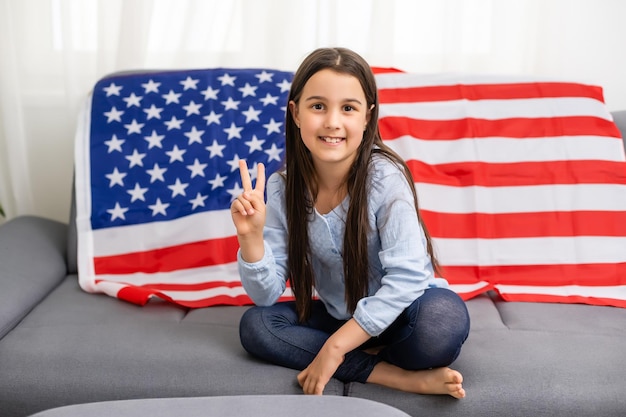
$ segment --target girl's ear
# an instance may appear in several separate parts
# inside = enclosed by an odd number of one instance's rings
[[[367,111],[366,118],[366,123],[365,128],[366,128],[370,121],[372,113],[373,108],[374,110],[375,104],[372,104]]]
[[[298,108],[297,104],[292,100],[288,102],[289,106],[289,109],[295,124],[299,127],[300,127],[300,123],[299,119]]]

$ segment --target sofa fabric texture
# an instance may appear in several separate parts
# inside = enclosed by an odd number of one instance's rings
[[[297,371],[268,364],[250,357],[239,344],[238,321],[247,307],[221,306],[195,310],[156,301],[140,307],[103,295],[87,294],[79,288],[76,273],[74,225],[23,215],[0,227],[0,417],[21,417],[57,407],[94,402],[135,399],[259,395],[303,395],[296,381]],[[615,416],[626,414],[624,387],[626,339],[626,309],[590,305],[505,302],[490,292],[467,301],[472,325],[470,336],[453,367],[463,373],[467,397],[461,401],[445,396],[429,396],[404,393],[369,384],[329,382],[325,395],[356,397],[389,405],[410,415],[520,416],[541,415],[586,416],[590,415]],[[626,137],[626,111],[613,114],[622,134]]]

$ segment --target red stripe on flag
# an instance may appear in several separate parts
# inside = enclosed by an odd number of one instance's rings
[[[577,160],[503,163],[465,162],[442,164],[430,164],[415,160],[408,160],[407,163],[416,182],[453,186],[485,186],[489,187],[538,185],[553,184],[607,184],[626,185],[626,170],[622,161]]]
[[[610,137],[621,138],[620,133],[615,124],[611,121],[597,117],[589,116],[555,117],[549,118],[513,118],[492,120],[471,118],[467,118],[452,120],[427,120],[405,117],[384,116],[379,123],[381,135],[385,140],[392,140],[404,136],[408,136],[428,140],[454,140],[468,137],[477,138],[490,137],[539,138],[553,136],[577,136],[581,135],[596,136],[602,135]]]
[[[559,211],[553,212],[509,213],[488,214],[484,213],[444,213],[420,210],[423,219],[432,237],[445,238],[479,238],[486,239],[536,237],[585,236],[626,236],[626,211],[573,211],[569,212]]]
[[[194,299],[190,300],[180,299],[169,296],[165,293],[156,290],[152,287],[148,288],[143,287],[127,286],[122,289],[118,292],[117,297],[123,300],[140,305],[145,305],[151,297],[155,296],[164,300],[175,303],[181,306],[189,308],[201,308],[220,305],[236,305],[240,306],[251,305],[254,303],[247,294],[242,294],[233,296],[222,294],[200,299]],[[294,300],[292,295],[282,295],[278,300],[278,302]],[[193,293],[193,289],[189,292]]]
[[[94,268],[97,275],[108,274],[130,274],[139,272],[146,273],[167,272],[185,269],[216,265],[235,262],[239,244],[236,236],[222,238],[203,241],[146,251],[99,257],[94,257]]]
[[[156,291],[152,288],[137,287],[133,286],[129,286],[119,290],[117,297],[126,301],[143,306],[149,301],[150,297],[155,296],[164,300],[175,303],[184,307],[191,308],[200,308],[218,305],[248,305],[252,304],[252,300],[247,295],[243,294],[235,296],[223,295],[218,295],[211,297],[202,299],[194,300],[175,299],[159,291]]]
[[[469,85],[460,84],[440,86],[430,86],[382,89],[379,92],[379,103],[422,102],[457,100],[486,100],[548,98],[561,97],[582,97],[594,99],[603,102],[603,91],[601,87],[572,83],[546,82],[542,83],[481,84]]]
[[[607,286],[626,285],[626,263],[600,263],[596,264],[566,264],[544,265],[511,265],[489,266],[450,266],[442,265],[443,277],[456,283],[466,283],[480,281],[486,281],[496,285],[553,286],[577,285],[584,286]]]
[[[401,70],[393,67],[371,67],[373,73],[375,74],[394,73],[402,73],[405,72]]]

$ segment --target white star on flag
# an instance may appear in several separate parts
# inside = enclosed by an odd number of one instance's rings
[[[192,130],[183,134],[189,139],[188,144],[189,146],[193,143],[197,143],[202,144],[202,135],[206,132],[203,130],[197,130],[196,126],[192,126]]]
[[[184,91],[185,90],[192,89],[197,89],[197,85],[199,81],[199,79],[192,79],[192,78],[188,76],[185,80],[180,82],[181,85],[182,83]]]
[[[222,151],[226,148],[226,145],[221,145],[215,140],[214,140],[211,146],[207,146],[206,149],[210,152],[210,156],[208,157],[212,158],[216,156],[220,157],[224,156]]]
[[[118,139],[116,135],[114,134],[113,134],[111,139],[110,140],[103,142],[108,146],[108,150],[107,153],[110,153],[114,151],[122,152],[122,147],[121,145],[126,141],[123,139]]]
[[[155,204],[147,206],[152,210],[152,215],[153,217],[157,215],[157,214],[161,214],[165,217],[167,215],[166,210],[170,205],[169,203],[162,203],[160,199],[161,198],[157,198]]]
[[[131,196],[131,203],[137,200],[145,201],[145,197],[144,196],[148,189],[147,187],[143,188],[141,187],[139,183],[135,183],[135,187],[131,190],[127,190],[127,191]]]
[[[174,145],[174,146],[171,151],[164,152],[170,157],[169,162],[170,164],[176,161],[184,162],[183,155],[188,151],[185,149],[179,149],[177,145]]]
[[[255,75],[258,79],[260,84],[261,83],[266,82],[271,82],[274,74],[268,72],[264,70],[259,74]]]
[[[141,134],[141,130],[145,124],[141,123],[138,123],[134,118],[130,124],[124,124],[124,126],[127,130],[127,134],[129,135],[133,133]]]
[[[249,84],[250,83],[246,83],[244,87],[237,89],[242,92],[242,97],[246,97],[250,96],[255,97],[256,95],[256,91],[258,87],[254,87]]]
[[[278,99],[280,97],[276,96],[273,96],[268,93],[267,93],[265,97],[259,100],[263,103],[264,106],[271,105],[269,104],[277,105]]]
[[[267,135],[269,135],[273,133],[279,133],[281,132],[280,127],[284,124],[281,122],[277,122],[272,118],[269,123],[263,125],[267,130]]]
[[[125,219],[125,213],[130,209],[126,208],[122,208],[118,202],[116,202],[115,207],[112,209],[107,209],[106,211],[111,214],[111,221],[115,220],[115,219],[119,218],[123,220]]]
[[[217,100],[218,98],[219,89],[214,89],[210,86],[209,86],[204,90],[202,92],[205,101],[211,100]]]
[[[165,135],[158,135],[156,131],[154,130],[153,130],[150,136],[144,137],[145,140],[148,141],[148,149],[150,149],[154,147],[162,148],[162,143],[161,143],[165,137]]]
[[[213,180],[209,180],[208,183],[211,184],[212,188],[210,189],[214,190],[217,188],[222,187],[224,186],[224,182],[227,178],[226,176],[222,176],[218,173],[214,179]]]
[[[237,127],[233,122],[229,128],[223,130],[228,134],[228,140],[230,140],[234,138],[241,138],[241,131],[245,128],[241,127]]]
[[[235,87],[235,83],[234,82],[236,79],[236,77],[231,76],[227,73],[225,73],[225,74],[217,78],[221,81],[221,85],[224,86],[229,85]]]
[[[193,100],[191,101],[190,101],[188,105],[184,106],[181,107],[186,110],[186,115],[187,117],[193,114],[201,115],[200,114],[200,109],[202,106],[202,104],[196,104]]]
[[[246,141],[245,143],[249,148],[249,152],[252,153],[255,151],[263,151],[263,147],[262,146],[265,142],[265,140],[262,140],[258,139],[256,135],[253,135],[252,139],[250,141]]]
[[[161,119],[160,113],[163,111],[163,108],[157,108],[153,103],[150,108],[146,109],[143,109],[147,116],[147,120],[149,120],[153,118],[160,119]]]
[[[190,184],[182,183],[179,178],[177,178],[174,185],[169,185],[168,187],[172,192],[171,198],[172,197],[173,198],[178,195],[186,196],[185,190],[189,185]]]
[[[189,201],[192,205],[192,210],[197,208],[198,207],[202,206],[203,208],[205,205],[205,200],[209,197],[205,195],[202,195],[198,192],[195,198]]]
[[[161,83],[154,82],[151,78],[147,83],[142,83],[141,85],[144,89],[144,94],[147,94],[151,92],[158,93],[158,89],[161,84]]]
[[[162,168],[156,163],[155,162],[153,169],[149,169],[145,171],[151,176],[150,183],[152,183],[158,180],[159,181],[164,182],[165,180],[163,175],[167,170],[167,168]]]
[[[179,98],[183,95],[180,93],[176,93],[172,90],[170,90],[168,94],[162,96],[166,100],[165,105],[173,103],[179,104]]]
[[[131,93],[131,95],[127,97],[123,98],[123,99],[126,103],[126,107],[130,107],[134,106],[141,107],[140,103],[143,97],[135,95],[135,93]]]
[[[214,123],[219,125],[220,123],[220,118],[224,115],[220,114],[216,114],[214,111],[210,111],[212,112],[208,115],[203,117],[206,121],[206,125],[208,126]]]
[[[104,175],[110,180],[109,187],[109,188],[114,186],[115,185],[119,185],[123,187],[124,185],[123,178],[127,176],[126,172],[121,174],[116,166],[111,174]]]
[[[121,86],[116,85],[115,83],[111,83],[108,87],[104,87],[103,89],[105,92],[107,97],[114,95],[119,96],[120,92],[123,87]]]
[[[131,168],[135,166],[143,166],[143,158],[147,155],[144,153],[139,153],[136,148],[130,156],[128,156],[124,157],[130,162],[129,164],[129,168]]]
[[[253,106],[249,106],[248,110],[240,112],[246,116],[246,123],[250,123],[252,121],[260,121],[259,116],[262,112],[260,110],[256,110]]]
[[[198,158],[197,157],[194,161],[193,165],[187,165],[187,167],[191,172],[190,176],[193,178],[197,176],[201,176],[203,177],[205,176],[204,171],[204,169],[209,165],[205,163],[200,163]]]
[[[108,112],[104,112],[104,115],[107,116],[107,123],[109,123],[113,121],[121,122],[122,121],[121,117],[124,113],[124,111],[119,110],[118,111],[114,105],[111,110]]]

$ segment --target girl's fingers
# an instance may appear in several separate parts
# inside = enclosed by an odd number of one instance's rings
[[[255,207],[260,208],[264,203],[262,198],[257,195],[256,191],[252,192],[247,192],[245,191],[235,199],[231,205],[231,211],[240,213],[243,215],[251,215],[255,213]]]
[[[231,206],[231,212],[234,213],[238,213],[242,215],[246,215],[247,213],[245,208],[243,204],[238,200],[234,200]]]
[[[252,183],[247,164],[245,160],[239,160],[239,169],[242,182],[243,190],[246,191],[252,191]]]
[[[265,177],[265,168],[263,163],[259,163],[257,166],[257,177],[255,189],[260,195],[264,195]]]

